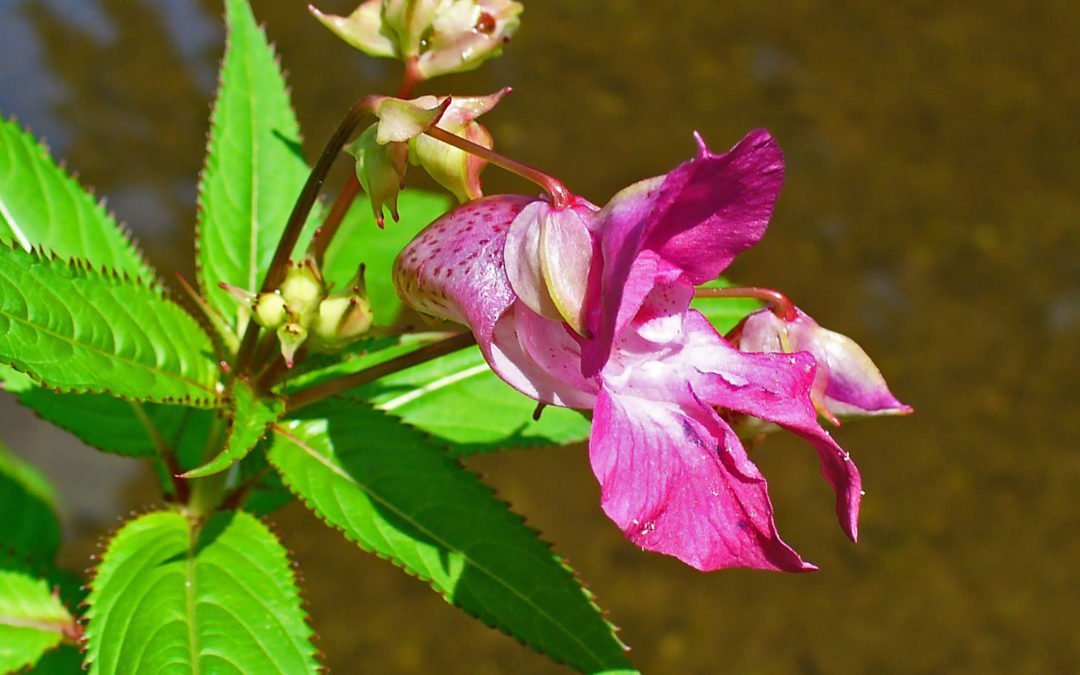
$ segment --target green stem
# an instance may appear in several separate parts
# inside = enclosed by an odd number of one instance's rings
[[[230,472],[224,471],[204,477],[192,479],[187,481],[191,486],[191,493],[188,502],[188,510],[192,516],[200,520],[204,519],[214,512],[221,503],[224,496],[228,476]],[[224,418],[220,416],[215,416],[202,459],[203,464],[220,451],[224,442],[227,429]]]
[[[465,348],[476,343],[471,333],[460,333],[453,336],[428,345],[414,351],[352,374],[318,384],[290,395],[287,409],[291,412],[309,405],[388,375]]]
[[[377,97],[367,96],[359,100],[351,107],[327,143],[301,191],[288,220],[262,284],[261,292],[269,292],[279,286],[284,278],[287,264],[299,239],[322,186],[333,163],[365,115],[371,112]],[[245,374],[250,366],[259,331],[257,324],[253,321],[248,324],[235,361],[234,375]]]

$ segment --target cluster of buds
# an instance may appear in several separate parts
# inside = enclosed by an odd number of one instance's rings
[[[518,27],[522,4],[509,0],[366,0],[349,16],[326,15],[311,7],[311,11],[323,24],[348,43],[371,56],[398,59],[405,62],[409,79],[425,80],[439,75],[469,71],[476,68],[488,59],[498,55]]]
[[[397,198],[404,184],[407,165],[420,166],[437,182],[453,194],[462,203],[482,196],[480,173],[486,162],[481,158],[425,134],[435,127],[486,149],[493,148],[493,136],[475,119],[493,108],[511,89],[506,88],[486,96],[424,96],[410,100],[388,97],[377,97],[371,109],[379,119],[344,149],[355,157],[357,177],[370,198],[378,224],[382,227],[384,207],[388,208],[394,221],[398,221]]]
[[[366,293],[363,264],[344,290],[332,293],[311,257],[297,263],[290,262],[285,278],[276,290],[257,294],[225,284],[221,285],[250,307],[250,315],[257,324],[276,333],[286,365],[291,368],[297,352],[302,346],[317,352],[332,352],[341,350],[365,335],[371,329],[373,314]]]

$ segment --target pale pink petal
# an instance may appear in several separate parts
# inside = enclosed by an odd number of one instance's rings
[[[590,460],[601,487],[602,508],[633,542],[645,549],[671,555],[701,571],[738,567],[804,572],[815,569],[778,537],[765,481],[747,457],[738,439],[712,409],[696,400],[688,390],[684,405],[613,394],[604,389],[597,398],[590,447]]]
[[[511,285],[519,300],[539,315],[552,320],[561,320],[561,314],[552,299],[543,277],[541,247],[541,235],[543,227],[543,221],[552,208],[550,204],[542,200],[537,200],[525,206],[513,221],[506,236],[506,241],[504,253],[506,272]]]

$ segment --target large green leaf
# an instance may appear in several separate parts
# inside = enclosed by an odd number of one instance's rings
[[[50,564],[55,556],[61,540],[59,523],[56,512],[57,503],[55,491],[46,478],[35,469],[18,458],[5,448],[0,445],[0,555],[7,553],[26,557],[40,564]]]
[[[387,221],[383,230],[377,226],[370,203],[366,196],[360,196],[351,207],[326,253],[324,264],[324,276],[339,286],[347,282],[356,272],[358,264],[366,264],[367,291],[372,304],[376,325],[387,325],[392,323],[401,309],[402,304],[393,287],[391,271],[394,258],[416,234],[435,219],[450,209],[452,201],[447,195],[406,188],[399,196],[398,203],[400,222]]]
[[[0,243],[18,246],[27,251],[36,247],[44,247],[64,258],[77,258],[87,260],[96,268],[103,267],[126,274],[147,284],[156,283],[156,276],[129,239],[127,233],[120,228],[103,205],[53,162],[46,148],[20,129],[15,122],[0,119]]]
[[[84,265],[0,245],[0,360],[50,387],[77,392],[107,392],[126,398],[164,402],[181,401],[206,407],[215,403],[218,372],[209,338],[185,311],[162,295],[160,290],[105,273],[96,272]]]
[[[239,379],[234,381],[230,398],[229,427],[224,446],[221,452],[205,464],[184,474],[184,478],[194,478],[207,476],[227,469],[244,458],[259,442],[265,436],[270,425],[278,420],[285,411],[285,401],[277,397],[260,397],[247,381]]]
[[[66,635],[74,634],[74,620],[59,598],[53,592],[47,581],[34,575],[21,564],[0,555],[0,672],[13,672],[37,662],[45,652],[58,646]]]
[[[190,453],[189,444],[196,444],[195,452],[202,452],[205,439],[191,433],[194,416],[208,416],[209,412],[181,406],[130,401],[103,394],[60,393],[35,385],[30,378],[5,366],[0,366],[0,380],[3,384],[3,389],[15,395],[20,404],[34,411],[39,417],[71,433],[85,443],[103,451],[130,457],[144,457],[156,454],[162,446],[176,450],[182,456]]]
[[[450,450],[455,456],[487,451],[577,442],[588,438],[590,422],[577,411],[553,407],[545,408],[539,421],[532,420],[537,403],[513,389],[491,372],[478,348],[469,348],[399,372],[348,392],[346,398],[369,401],[377,407],[400,417],[409,423],[451,444]]]
[[[109,543],[88,595],[86,646],[90,673],[141,672],[197,673],[202,672],[269,673],[305,673],[319,670],[294,579],[285,551],[272,533],[255,517],[243,512],[218,512],[199,528],[177,511],[152,512],[127,523]]]
[[[593,671],[625,667],[624,649],[588,593],[561,560],[506,505],[493,497],[491,490],[422,435],[392,417],[363,406],[347,406],[337,403],[301,410],[306,419],[280,424],[269,457],[282,475],[284,482],[322,518],[364,549],[389,558],[423,580],[460,608],[557,660],[582,670]]]
[[[256,21],[246,0],[226,0],[227,49],[220,73],[220,84],[212,116],[206,164],[200,184],[197,247],[198,279],[206,297],[231,325],[237,321],[238,301],[217,285],[223,281],[249,291],[258,290],[295,201],[307,177],[309,169],[300,151],[299,129],[274,52]]]

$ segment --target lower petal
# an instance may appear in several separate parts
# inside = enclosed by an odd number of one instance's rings
[[[701,571],[740,567],[786,571],[816,570],[778,537],[765,481],[747,457],[737,437],[709,406],[690,395],[691,404],[678,405],[612,393],[605,389],[597,397],[590,446],[591,466],[601,485],[603,510],[621,528],[629,539],[642,548],[670,555]]]

